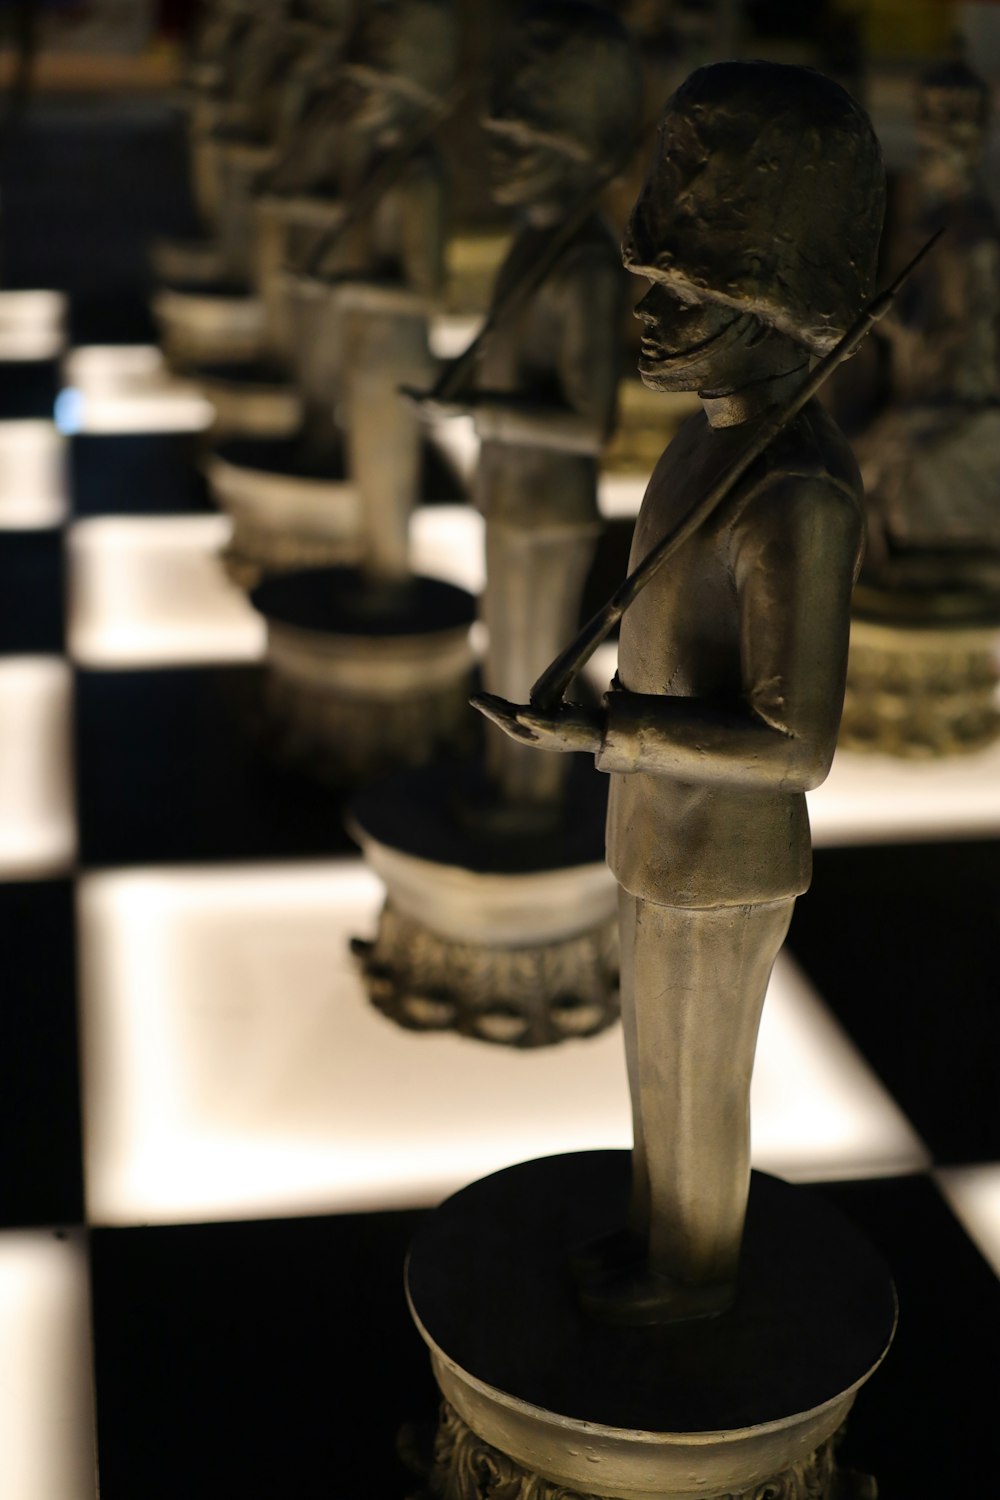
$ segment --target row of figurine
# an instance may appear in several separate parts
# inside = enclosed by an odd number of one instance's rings
[[[308,20],[241,0],[217,0],[191,67],[190,138],[206,239],[158,247],[159,310],[170,357],[204,382],[229,433],[207,461],[214,494],[235,521],[229,564],[268,623],[268,703],[286,744],[347,779],[369,783],[351,809],[352,828],[390,892],[374,943],[358,945],[371,998],[400,1022],[530,1046],[602,1029],[617,1009],[615,884],[603,865],[606,779],[581,756],[538,755],[530,731],[488,734],[478,754],[470,632],[478,605],[464,590],[409,573],[407,525],[430,472],[441,498],[443,449],[427,442],[458,416],[472,417],[479,446],[471,489],[485,518],[487,586],[477,609],[487,629],[481,683],[493,697],[518,704],[578,627],[583,587],[602,533],[597,481],[616,413],[628,284],[603,208],[610,185],[641,156],[642,72],[634,42],[614,15],[583,0],[547,0],[521,13],[493,67],[483,128],[494,200],[515,220],[480,332],[463,355],[441,366],[429,353],[428,327],[445,294],[446,201],[438,146],[470,98],[459,78],[460,37],[452,0],[380,0],[351,15],[346,4],[310,6]],[[919,199],[886,256],[891,270],[942,224],[948,227],[880,324],[882,357],[831,382],[832,404],[850,412],[866,392],[856,445],[868,490],[868,554],[856,593],[841,744],[916,756],[979,748],[998,734],[996,644],[1000,625],[1000,422],[997,330],[1000,236],[976,179],[988,126],[988,88],[960,62],[930,72],[919,86]],[[673,333],[687,373],[666,383],[655,376],[663,265],[688,258],[694,286],[731,285],[752,305],[771,296],[812,297],[804,206],[791,197],[741,271],[727,237],[697,242],[706,205],[694,202],[686,235],[650,224],[651,258],[626,262],[653,285],[639,305],[641,374],[652,390],[712,394],[698,363],[698,318]],[[712,210],[739,196],[735,178],[699,179]],[[784,149],[780,111],[772,127],[775,163]],[[709,597],[690,602],[702,629]],[[682,693],[683,671],[657,690]],[[681,159],[689,141],[659,142]]]

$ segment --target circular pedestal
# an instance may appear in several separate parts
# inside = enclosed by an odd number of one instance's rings
[[[452,1030],[481,1040],[524,1048],[602,1032],[619,1014],[617,886],[603,859],[607,780],[582,757],[573,768],[560,818],[549,826],[518,830],[476,815],[483,798],[483,776],[478,767],[434,766],[396,778],[354,800],[347,819],[371,866],[386,885],[387,896],[374,941],[354,944],[370,999],[385,1015],[410,1030]]]
[[[325,467],[306,463],[296,439],[266,441],[233,441],[222,444],[205,462],[207,478],[215,503],[234,520],[233,537],[223,559],[229,575],[243,588],[252,588],[265,573],[354,563],[360,558],[362,547],[362,521],[357,490],[347,479],[336,454]]]
[[[301,424],[302,404],[298,393],[286,374],[276,366],[257,360],[244,363],[200,366],[189,372],[214,408],[213,434],[216,438],[239,437],[283,438],[291,436]]]
[[[182,370],[202,363],[248,361],[258,357],[263,349],[266,337],[266,317],[263,303],[241,286],[220,283],[201,287],[165,287],[153,296],[152,310],[161,332],[164,351],[171,364]]]
[[[974,595],[881,591],[868,587],[858,590],[852,622],[848,677],[839,742],[846,748],[913,758],[934,758],[978,750],[1000,737],[1000,711],[997,694],[1000,683],[1000,602]]]
[[[270,576],[252,592],[251,602],[267,620],[267,705],[276,753],[338,783],[363,783],[400,766],[422,764],[451,751],[466,738],[475,719],[468,705],[474,659],[469,637],[476,610],[474,597],[437,579],[415,578],[393,591],[374,590],[359,573],[346,569],[327,568]]]
[[[224,247],[217,239],[173,239],[163,238],[153,242],[150,257],[152,268],[157,281],[168,285],[209,286],[224,280],[227,268]]]
[[[812,1190],[753,1174],[736,1307],[722,1317],[659,1327],[621,1327],[589,1320],[579,1309],[568,1261],[573,1248],[623,1224],[631,1164],[626,1152],[587,1152],[521,1164],[471,1185],[428,1217],[413,1243],[406,1275],[412,1314],[431,1351],[436,1378],[451,1412],[439,1437],[430,1494],[460,1500],[496,1493],[478,1477],[499,1470],[506,1480],[502,1494],[542,1500],[555,1490],[636,1500],[688,1500],[693,1497],[820,1500],[835,1493],[830,1443],[862,1385],[884,1357],[895,1325],[895,1298],[887,1268],[861,1235]]]

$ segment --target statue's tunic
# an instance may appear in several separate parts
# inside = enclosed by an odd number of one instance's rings
[[[483,441],[476,478],[476,501],[488,519],[525,527],[596,521],[597,452],[613,426],[618,368],[608,351],[617,348],[623,289],[620,252],[604,222],[596,214],[581,227],[544,279],[517,310],[501,318],[485,344],[475,382],[481,391],[522,400],[527,404],[575,413],[589,419],[594,437],[589,451],[569,452],[556,423],[549,435],[541,422],[532,424],[531,439],[520,442]],[[499,272],[493,300],[498,305],[545,253],[554,230],[521,229]]]
[[[819,737],[832,748],[843,695],[847,648],[847,602],[863,548],[862,490],[857,468],[843,436],[817,404],[811,402],[753,466],[735,490],[658,572],[622,618],[617,683],[624,692],[609,694],[609,735],[597,763],[612,773],[607,834],[607,859],[620,884],[633,895],[662,905],[692,908],[757,904],[794,896],[807,888],[812,868],[806,797],[734,760],[731,773],[706,766],[704,778],[684,780],[656,769],[655,698],[646,699],[649,730],[639,722],[637,694],[699,699],[704,711],[741,712],[787,734]],[[635,530],[630,571],[688,511],[750,439],[752,423],[712,429],[701,412],[689,419],[661,458],[647,489]]]
[[[500,440],[489,435],[482,441],[474,495],[486,519],[487,585],[481,608],[489,639],[483,679],[488,690],[516,702],[526,697],[533,681],[577,628],[582,591],[600,530],[597,497],[598,454],[614,423],[624,283],[619,252],[604,222],[594,214],[562,250],[540,284],[509,315],[501,315],[485,346],[477,371],[477,390],[507,408],[507,429]],[[508,803],[552,804],[557,800],[569,769],[568,757],[539,756],[532,748],[491,733],[486,755],[491,777]],[[496,305],[548,254],[554,229],[522,228],[497,276]]]

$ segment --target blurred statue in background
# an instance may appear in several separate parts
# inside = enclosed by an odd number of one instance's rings
[[[344,229],[314,270],[341,311],[344,412],[349,470],[359,496],[364,534],[362,566],[372,583],[404,585],[409,576],[408,522],[420,495],[423,430],[411,404],[400,396],[400,386],[421,384],[429,377],[428,318],[443,296],[445,276],[446,200],[443,163],[430,142],[410,150],[425,120],[444,107],[457,70],[457,19],[451,0],[385,0],[367,5],[341,71],[353,146],[342,180],[345,204],[398,157],[400,164],[375,206]]]
[[[424,405],[429,416],[471,412],[481,444],[474,494],[486,521],[487,585],[482,607],[489,641],[484,668],[485,686],[504,697],[523,694],[578,622],[582,590],[601,528],[597,504],[598,457],[613,427],[620,366],[619,335],[625,291],[618,250],[598,204],[598,190],[627,154],[638,130],[639,80],[635,59],[619,23],[599,6],[554,0],[525,11],[510,50],[495,73],[486,130],[489,138],[494,199],[517,214],[516,236],[494,286],[494,306],[502,306],[512,287],[531,279],[536,265],[551,261],[545,275],[509,316],[501,316],[484,343],[469,388]],[[552,819],[567,766],[541,760],[499,736],[492,736],[487,760],[498,798],[504,805]],[[569,237],[564,225],[582,203],[590,208]]]
[[[614,423],[625,287],[618,250],[600,211],[601,189],[633,147],[638,128],[639,70],[630,37],[611,12],[582,0],[546,0],[521,12],[494,70],[486,122],[494,198],[517,215],[513,242],[498,273],[484,333],[430,390],[410,394],[429,422],[471,413],[481,445],[473,492],[485,518],[487,582],[480,609],[488,637],[483,673],[491,691],[520,696],[579,620],[582,592],[601,528],[597,502],[598,457]],[[602,860],[606,788],[589,767],[539,758],[492,732],[484,762],[422,773],[390,805],[379,792],[359,801],[352,817],[366,854],[388,889],[375,943],[358,944],[369,994],[381,1009],[405,1026],[435,1030],[450,1026],[481,1039],[521,1046],[544,1045],[606,1028],[618,1010],[613,887]]]
[[[917,93],[917,213],[898,256],[903,261],[932,231],[946,230],[934,253],[921,264],[882,326],[889,350],[889,400],[856,443],[867,495],[869,547],[858,595],[842,741],[852,748],[923,757],[977,749],[1000,734],[995,701],[997,629],[1000,624],[1000,225],[979,180],[990,113],[989,85],[961,62],[936,67],[922,76]]]
[[[983,581],[1000,588],[1000,225],[979,180],[989,118],[990,86],[960,62],[935,68],[921,78],[917,98],[919,214],[909,234],[913,250],[939,228],[947,229],[941,242],[913,276],[882,327],[891,349],[890,405],[858,443],[871,521],[865,576],[888,585],[960,586]]]
[[[590,751],[611,780],[606,856],[619,884],[623,1022],[635,1125],[629,1223],[577,1257],[584,1305],[611,1321],[656,1322],[717,1314],[733,1303],[750,1175],[749,1093],[759,1021],[772,965],[787,931],[795,898],[809,884],[811,855],[805,792],[825,779],[834,753],[847,665],[850,599],[865,540],[862,492],[856,464],[840,431],[814,399],[791,421],[630,606],[622,621],[617,675],[602,709],[516,707],[485,696],[479,705],[525,750]],[[653,472],[636,525],[629,571],[687,514],[803,380],[811,359],[828,351],[855,321],[872,292],[884,197],[880,149],[867,117],[839,85],[806,69],[741,61],[697,70],[666,105],[657,155],[626,232],[624,261],[651,284],[635,311],[644,325],[639,369],[646,384],[661,391],[697,390],[704,408],[685,423]]]

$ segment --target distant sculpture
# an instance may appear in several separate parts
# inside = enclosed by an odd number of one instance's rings
[[[863,549],[864,521],[859,473],[845,439],[814,400],[799,413],[633,603],[622,621],[618,673],[602,709],[521,707],[484,697],[480,705],[522,748],[591,752],[611,778],[606,855],[620,886],[623,1015],[634,1127],[631,1209],[627,1226],[581,1252],[577,1266],[584,1305],[611,1321],[658,1322],[716,1314],[733,1302],[749,1182],[749,1092],[758,1026],[771,967],[785,936],[795,899],[809,884],[811,856],[805,792],[823,780],[833,757],[846,673],[851,592]],[[711,486],[771,412],[803,381],[811,357],[828,351],[856,318],[872,289],[884,194],[880,151],[867,116],[837,84],[807,69],[741,61],[699,69],[666,105],[656,159],[632,215],[623,249],[626,264],[651,282],[636,311],[643,324],[640,373],[655,390],[698,390],[703,406],[664,452],[646,491],[631,550],[633,568]]]
[[[408,520],[420,493],[422,430],[412,406],[399,396],[400,385],[424,383],[432,366],[427,340],[428,317],[444,290],[445,190],[441,160],[432,146],[426,144],[408,156],[374,207],[345,229],[316,271],[340,309],[348,465],[361,501],[365,543],[362,566],[372,581],[399,585],[409,577]],[[382,0],[368,5],[341,70],[354,151],[343,180],[346,200],[406,146],[429,113],[439,110],[454,80],[457,58],[457,20],[452,0]]]
[[[471,411],[482,443],[474,494],[486,520],[487,586],[482,608],[489,641],[484,670],[486,686],[503,697],[521,696],[577,624],[582,590],[601,528],[597,504],[597,460],[614,423],[625,286],[616,245],[599,210],[597,190],[629,152],[638,132],[639,80],[636,59],[620,22],[599,6],[553,0],[529,7],[520,18],[509,52],[495,69],[488,120],[494,199],[518,214],[518,231],[493,289],[495,306],[551,256],[547,271],[510,316],[501,316],[482,349],[472,388],[443,403],[424,402],[429,414]],[[501,803],[551,817],[567,767],[491,735],[488,764]],[[590,203],[571,235],[565,234],[566,219]]]
[[[1000,591],[1000,224],[979,180],[989,116],[989,86],[962,63],[950,63],[923,74],[917,93],[918,212],[908,234],[915,244],[942,226],[947,230],[934,254],[921,266],[883,327],[891,352],[890,402],[857,444],[869,507],[869,548],[864,578],[883,587],[955,588],[987,586]]]

